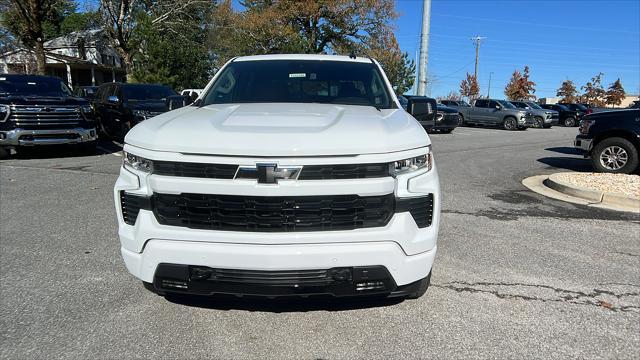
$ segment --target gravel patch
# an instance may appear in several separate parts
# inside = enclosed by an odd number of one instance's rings
[[[627,196],[640,199],[640,176],[638,175],[599,173],[560,173],[556,175],[560,181],[582,188],[599,191],[623,194]]]

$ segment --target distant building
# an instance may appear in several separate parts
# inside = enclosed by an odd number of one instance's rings
[[[126,75],[123,62],[117,53],[110,45],[102,30],[87,30],[89,31],[74,32],[62,37],[55,38],[44,43],[46,60],[46,74],[59,77],[71,86],[83,86],[98,85],[105,82],[120,81],[125,81]],[[36,61],[34,52],[29,49],[21,48],[0,55],[0,73],[20,73],[31,74],[36,72]]]
[[[640,95],[628,94],[627,94],[620,105],[616,106],[616,108],[626,108],[633,104],[635,100],[636,101],[640,100]],[[538,103],[543,104],[555,104],[559,102],[560,102],[561,98],[559,97],[551,97],[547,98],[540,98],[538,99]]]

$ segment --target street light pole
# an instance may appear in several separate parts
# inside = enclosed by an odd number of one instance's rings
[[[429,34],[430,20],[431,0],[423,0],[423,5],[422,24],[421,35],[420,56],[418,70],[418,78],[417,95],[422,96],[426,96],[426,77],[428,57]]]

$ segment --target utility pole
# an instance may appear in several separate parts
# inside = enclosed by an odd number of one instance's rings
[[[479,52],[480,42],[482,40],[487,38],[485,37],[476,36],[476,37],[470,39],[475,41],[475,66],[474,75],[477,81],[478,65]]]
[[[488,87],[487,98],[490,98],[491,82],[493,72],[490,72],[489,77]]]
[[[426,96],[426,77],[428,57],[429,34],[430,20],[431,0],[423,0],[423,5],[422,24],[421,35],[420,56],[418,70],[418,79],[417,96]]]

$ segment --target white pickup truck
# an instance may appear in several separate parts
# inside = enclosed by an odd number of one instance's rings
[[[136,125],[125,138],[124,161],[114,191],[122,255],[128,270],[154,292],[207,295],[226,294],[275,297],[327,295],[336,297],[366,295],[420,297],[427,289],[436,252],[441,202],[438,176],[429,137],[417,121],[401,107],[380,65],[371,58],[322,55],[268,55],[234,58],[220,70],[193,104],[155,117]],[[428,108],[418,100],[409,107],[413,109]]]

